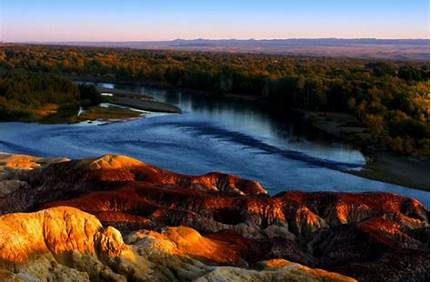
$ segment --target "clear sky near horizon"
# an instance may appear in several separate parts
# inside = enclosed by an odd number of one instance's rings
[[[75,0],[71,1],[53,0],[0,0],[0,40],[8,42],[39,41],[135,41],[205,38],[215,39],[226,38],[248,39],[297,38],[318,38],[327,37],[352,38],[429,38],[429,0],[259,0],[219,0],[215,1],[195,0]]]

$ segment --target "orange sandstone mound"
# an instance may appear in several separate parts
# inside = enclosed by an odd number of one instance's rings
[[[194,230],[186,227],[170,228],[162,233],[150,231],[141,231],[129,236],[134,244],[129,245],[125,244],[119,231],[111,227],[103,228],[100,222],[93,216],[71,207],[57,207],[33,213],[19,213],[0,216],[0,281],[193,281],[219,281],[223,277],[230,277],[234,280],[244,277],[253,277],[254,281],[300,281],[304,278],[308,281],[357,281],[351,278],[337,274],[296,265],[292,269],[290,261],[278,266],[272,265],[259,271],[247,269],[218,267],[205,264],[196,259],[204,257],[213,262],[223,262],[226,257],[234,257],[235,250],[230,250],[228,245],[222,242],[205,238]]]
[[[69,160],[66,158],[42,158],[28,155],[24,155],[10,154],[0,153],[0,173],[4,170],[11,169],[32,169],[37,168],[48,165],[48,164],[60,162]]]

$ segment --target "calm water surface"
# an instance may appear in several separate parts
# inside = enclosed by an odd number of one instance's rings
[[[103,83],[103,87],[133,90],[179,106],[184,114],[152,114],[145,118],[129,121],[106,124],[50,125],[15,123],[0,123],[0,151],[47,156],[67,156],[71,158],[79,158],[110,153],[126,154],[163,168],[186,174],[201,174],[213,171],[220,171],[258,180],[273,194],[286,190],[325,191],[348,191],[352,192],[371,191],[389,191],[417,198],[429,207],[429,193],[382,182],[370,180],[341,172],[340,169],[360,169],[366,161],[360,152],[345,145],[331,143],[306,126],[294,121],[281,121],[264,112],[254,105],[241,101],[209,100],[199,95],[195,95],[182,91],[169,91],[146,87],[124,86]]]

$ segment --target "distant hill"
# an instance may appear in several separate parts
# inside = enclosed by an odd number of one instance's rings
[[[169,41],[141,41],[119,42],[51,42],[48,44],[107,47],[145,49],[167,49],[180,50],[203,51],[232,52],[262,53],[273,54],[283,54],[313,56],[346,57],[385,59],[410,60],[429,60],[430,48],[430,41],[427,39],[379,39],[367,38],[351,39],[321,38],[319,39],[288,39],[256,40],[252,39],[246,40],[228,39],[218,40],[200,39],[188,40],[180,39]]]

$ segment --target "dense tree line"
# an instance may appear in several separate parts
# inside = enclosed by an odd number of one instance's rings
[[[76,115],[80,105],[87,106],[100,102],[100,95],[94,86],[82,85],[77,86],[69,79],[61,76],[50,74],[16,70],[0,73],[0,120],[17,121],[42,121],[45,119],[51,119]]]
[[[429,62],[370,61],[355,59],[309,58],[269,55],[166,51],[152,51],[121,49],[48,46],[0,46],[0,68],[7,70],[20,68],[30,71],[64,74],[79,77],[83,76],[116,81],[128,81],[153,82],[221,94],[230,93],[256,96],[269,103],[273,109],[282,112],[292,108],[314,111],[345,112],[355,115],[373,134],[373,141],[383,145],[397,152],[408,154],[429,152]]]

